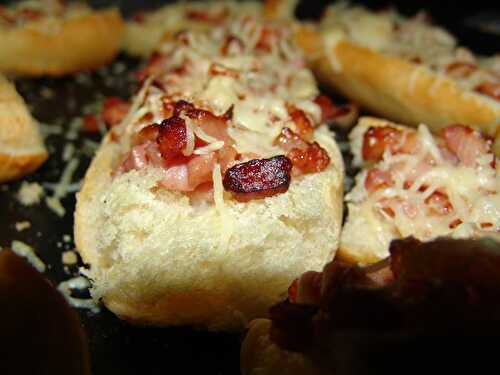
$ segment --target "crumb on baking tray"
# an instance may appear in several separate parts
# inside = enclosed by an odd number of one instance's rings
[[[64,265],[73,265],[77,263],[78,261],[77,255],[76,255],[75,251],[71,250],[70,250],[62,253],[62,261]]]
[[[44,189],[39,183],[35,182],[32,183],[28,182],[23,182],[20,188],[17,193],[17,198],[20,203],[26,206],[31,206],[37,204],[39,204],[44,194]]]
[[[31,222],[27,221],[20,221],[15,223],[15,229],[19,232],[24,231],[22,230],[29,229],[31,226]]]
[[[11,248],[14,253],[27,259],[32,265],[36,269],[40,272],[45,272],[46,268],[45,264],[38,256],[33,248],[27,244],[21,241],[15,240],[11,242]]]

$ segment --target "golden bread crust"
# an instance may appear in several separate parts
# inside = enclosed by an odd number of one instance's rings
[[[0,70],[9,74],[34,76],[45,75],[56,76],[73,73],[87,69],[96,68],[111,61],[118,51],[121,43],[123,28],[123,21],[117,9],[109,9],[100,11],[96,11],[76,17],[56,21],[56,25],[50,24],[51,30],[44,30],[40,27],[19,27],[2,30],[0,34]],[[45,22],[40,20],[35,22]]]
[[[5,78],[0,73],[0,182],[10,181],[32,172],[42,164],[47,158],[47,154],[42,141],[37,124],[28,111],[24,102],[20,95],[16,92],[15,87]]]
[[[453,80],[424,67],[395,56],[385,55],[355,44],[341,38],[333,43],[328,43],[326,34],[323,35],[312,27],[296,26],[295,40],[303,49],[315,74],[321,83],[331,87],[375,114],[385,117],[392,120],[414,126],[424,123],[434,132],[438,132],[443,128],[451,124],[458,123],[474,126],[495,139],[494,153],[500,155],[500,103],[485,96],[464,90]]]

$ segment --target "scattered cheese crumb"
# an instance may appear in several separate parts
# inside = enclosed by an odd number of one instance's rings
[[[71,242],[72,239],[70,235],[66,234],[63,235],[63,240],[66,244],[67,243]]]
[[[15,227],[18,232],[20,232],[31,227],[31,223],[28,221],[20,221],[22,222],[17,222],[15,223]]]
[[[62,253],[62,260],[63,264],[68,265],[72,265],[76,264],[78,260],[77,256],[75,252],[71,250],[70,250]]]
[[[62,217],[65,215],[66,211],[64,207],[62,205],[59,199],[60,198],[52,197],[46,197],[45,201],[48,207],[55,213],[59,216]]]
[[[42,186],[36,182],[32,183],[27,182],[23,182],[17,194],[17,198],[22,205],[29,206],[39,204],[41,199],[44,194],[44,190]]]
[[[11,244],[11,248],[14,253],[27,259],[33,266],[35,268],[40,272],[45,272],[46,266],[40,258],[36,254],[33,248],[25,243],[20,241],[14,240]]]
[[[87,289],[90,285],[89,281],[85,277],[79,276],[60,283],[58,286],[58,289],[63,295],[71,306],[78,308],[90,309],[92,312],[96,313],[100,311],[99,307],[95,301],[91,298],[87,299],[76,298],[71,296],[71,290],[76,289],[80,290]]]

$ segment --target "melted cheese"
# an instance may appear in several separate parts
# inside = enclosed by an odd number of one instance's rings
[[[314,101],[318,91],[312,74],[306,67],[300,50],[291,41],[291,31],[278,24],[264,24],[255,18],[245,17],[235,21],[224,27],[215,28],[209,33],[185,32],[182,36],[182,40],[170,39],[160,45],[158,51],[167,58],[161,60],[160,74],[147,80],[134,100],[128,115],[119,127],[128,135],[122,142],[122,148],[126,151],[130,150],[129,137],[152,122],[161,123],[163,115],[163,101],[185,100],[220,117],[231,109],[232,117],[227,122],[227,132],[234,141],[234,147],[238,153],[270,157],[285,153],[282,149],[274,145],[275,140],[285,126],[297,130],[289,114],[289,106],[301,109],[316,127],[321,123],[321,109]],[[224,148],[224,141],[208,135],[187,116],[183,116],[187,126],[187,147],[184,154],[202,155]],[[262,36],[270,35],[269,49],[259,47]],[[235,53],[223,53],[228,41],[235,37],[239,38],[229,50]],[[209,144],[195,148],[194,135]],[[146,117],[145,114],[153,114],[153,119]],[[272,31],[262,33],[265,27]]]
[[[494,156],[490,153],[478,158],[476,167],[472,168],[460,163],[456,165],[443,159],[436,142],[425,125],[420,125],[417,132],[418,140],[421,145],[417,154],[401,154],[393,155],[386,150],[382,159],[375,167],[390,172],[395,185],[370,192],[365,189],[365,181],[368,175],[365,169],[356,178],[356,187],[345,197],[350,206],[348,224],[352,227],[354,222],[360,222],[360,215],[371,229],[367,232],[378,233],[382,230],[390,234],[391,239],[409,236],[413,236],[421,240],[429,240],[438,236],[447,235],[457,237],[468,237],[500,232],[500,206],[499,159],[497,158],[495,169],[490,166]],[[447,195],[452,208],[448,213],[435,214],[430,211],[427,199],[437,191]],[[362,122],[351,134],[351,144],[357,159],[361,160],[361,148],[363,135],[371,124]],[[382,236],[378,244],[386,251],[388,243],[387,236]],[[425,162],[431,155],[435,164],[431,166]],[[390,207],[394,214],[389,214],[383,207]],[[409,181],[413,181],[409,187],[404,185]],[[386,125],[381,122],[378,126]]]

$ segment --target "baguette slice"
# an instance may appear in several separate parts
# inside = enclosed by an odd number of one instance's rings
[[[48,155],[39,132],[38,125],[29,112],[22,98],[16,91],[14,85],[9,82],[5,77],[0,74],[0,182],[6,182],[23,176],[30,173],[36,169],[46,160]]]
[[[390,242],[394,239],[413,236],[422,241],[428,241],[439,236],[448,236],[456,238],[476,238],[500,232],[500,185],[499,158],[492,153],[490,141],[472,128],[463,126],[454,126],[443,129],[442,137],[433,137],[425,125],[420,125],[417,130],[376,118],[362,117],[350,134],[351,150],[354,155],[354,164],[363,169],[356,177],[356,185],[346,196],[348,216],[342,231],[339,257],[352,262],[368,264],[387,257]]]
[[[110,62],[118,52],[122,38],[123,28],[123,22],[118,9],[93,10],[80,4],[69,4],[55,14],[51,13],[47,3],[51,1],[45,1],[35,5],[29,1],[30,6],[37,6],[33,11],[40,12],[40,16],[20,23],[7,24],[0,21],[0,71],[10,74],[24,76],[38,76],[43,75],[58,76],[96,68]]]
[[[124,50],[132,56],[147,57],[154,51],[163,38],[168,38],[183,30],[208,31],[243,15],[255,17],[262,14],[262,3],[255,1],[193,1],[168,4],[158,9],[147,12],[139,12],[130,20],[126,22],[123,43]]]
[[[434,27],[416,17],[408,20],[392,12],[375,13],[361,7],[349,6],[344,3],[327,8],[320,25],[297,25],[296,40],[307,53],[311,67],[321,83],[331,87],[376,115],[413,126],[426,123],[433,132],[438,132],[447,125],[457,123],[469,124],[495,139],[494,153],[500,154],[500,99],[498,95],[500,61],[498,57],[484,58],[476,56],[464,48],[458,47],[454,38],[441,28]],[[488,91],[490,95],[482,94]]]
[[[338,243],[342,215],[343,163],[336,143],[322,121],[321,108],[312,101],[318,93],[311,73],[297,62],[300,52],[292,45],[287,45],[288,56],[272,49],[282,47],[286,40],[270,45],[264,40],[257,45],[259,33],[279,38],[281,31],[248,18],[228,27],[203,34],[191,33],[165,43],[146,69],[154,72],[137,95],[127,116],[104,140],[86,175],[77,203],[75,218],[75,241],[84,261],[91,266],[88,275],[93,281],[92,295],[120,317],[139,324],[202,326],[212,330],[234,330],[243,328],[251,318],[266,316],[269,307],[283,297],[289,284],[296,276],[309,269],[319,269],[334,256]],[[288,108],[296,108],[290,113],[320,126],[310,135],[329,156],[330,162],[318,171],[292,177],[288,190],[260,199],[240,201],[222,187],[221,171],[214,165],[208,182],[214,186],[208,200],[197,201],[192,194],[164,187],[165,168],[139,162],[135,168],[121,169],[142,152],[144,143],[134,146],[134,139],[153,122],[176,118],[176,123],[187,121],[196,136],[205,138],[205,147],[193,142],[192,160],[207,155],[220,155],[221,147],[234,147],[243,159],[233,161],[238,164],[250,159],[268,158],[286,153],[274,142],[285,126],[296,129]],[[190,105],[180,99],[188,100],[202,110],[195,117],[218,121],[218,130],[226,129],[231,139],[220,135],[219,131],[203,135],[198,122],[191,122],[189,114],[171,115]],[[233,47],[241,50],[227,54],[221,46],[235,40],[234,33],[240,38]],[[160,139],[156,135],[148,145],[155,148]],[[246,28],[248,35],[240,28],[252,21],[254,26]],[[173,51],[178,59],[165,58]]]

